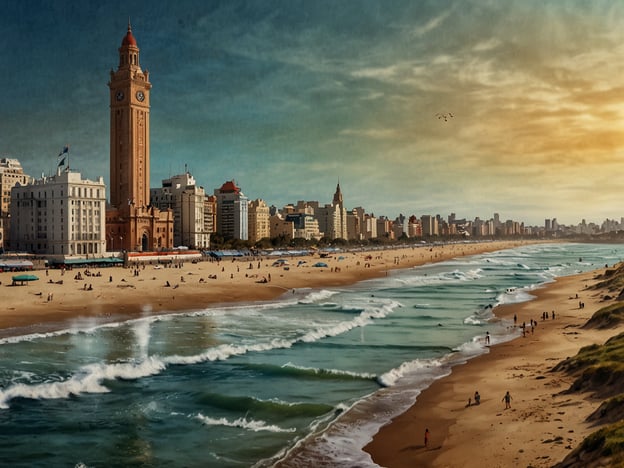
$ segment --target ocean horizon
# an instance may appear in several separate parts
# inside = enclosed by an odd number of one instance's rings
[[[178,313],[153,315],[107,324],[94,319],[77,318],[61,330],[0,339],[0,458],[5,466],[105,466],[266,467],[285,459],[287,466],[309,466],[322,459],[333,466],[376,466],[362,449],[381,426],[411,406],[425,387],[452,371],[452,366],[489,351],[483,340],[487,331],[494,345],[519,335],[509,321],[496,316],[496,305],[532,300],[532,291],[558,278],[618,263],[624,256],[623,245],[552,243],[529,245],[389,272],[388,276],[337,288],[298,289],[272,301],[202,308]],[[323,433],[322,441],[310,443],[312,436]]]

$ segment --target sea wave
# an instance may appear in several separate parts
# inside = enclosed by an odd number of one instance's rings
[[[303,298],[299,299],[299,303],[304,304],[310,304],[319,302],[327,299],[333,296],[338,293],[338,291],[326,290],[321,290],[317,291],[313,291],[309,293]]]
[[[310,417],[317,417],[335,410],[331,405],[318,403],[294,402],[288,402],[277,399],[271,399],[267,400],[249,396],[237,396],[215,393],[206,393],[201,396],[199,400],[203,405],[207,405],[219,409],[256,414],[265,414],[282,417],[298,417],[302,415]]]
[[[127,362],[110,364],[100,363],[86,365],[70,378],[62,381],[43,383],[32,385],[22,383],[13,385],[0,391],[0,409],[8,409],[10,401],[16,398],[43,399],[59,399],[68,398],[73,395],[78,395],[86,393],[107,393],[111,391],[102,383],[106,380],[132,380],[160,373],[166,366],[159,358],[149,358],[140,362]]]
[[[296,432],[296,428],[282,428],[278,426],[269,424],[265,421],[259,420],[248,419],[244,417],[233,420],[229,420],[225,417],[219,418],[214,418],[198,413],[195,417],[195,419],[199,420],[202,424],[210,426],[223,426],[228,427],[241,428],[255,432],[265,431],[272,432]]]

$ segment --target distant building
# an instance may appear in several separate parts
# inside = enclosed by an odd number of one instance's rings
[[[392,229],[393,222],[384,216],[382,216],[376,220],[377,230],[377,237],[386,239],[391,240],[395,240],[394,233]]]
[[[248,200],[233,180],[224,183],[220,188],[215,190],[214,194],[217,200],[217,232],[226,239],[230,238],[244,240],[248,240]]]
[[[394,234],[394,238],[398,240],[404,235],[407,236],[408,230],[407,224],[408,218],[403,215],[404,214],[400,214],[393,223],[392,230]]]
[[[303,213],[293,213],[285,215],[285,220],[292,223],[294,227],[294,238],[302,238],[308,240],[317,240],[323,237],[323,233],[319,230],[319,225],[318,220],[313,217],[312,215]]]
[[[330,203],[322,207],[315,208],[315,216],[319,224],[319,230],[324,232],[324,236],[330,239],[348,239],[347,222],[347,213],[344,205],[342,193],[338,183],[331,205]]]
[[[217,225],[217,198],[213,195],[206,195],[204,199],[204,231],[210,233],[216,233]]]
[[[420,219],[422,228],[422,235],[426,237],[427,236],[435,236],[439,235],[438,226],[438,222],[436,217],[429,215],[422,215]]]
[[[25,174],[18,159],[2,158],[0,162],[0,251],[8,246],[10,242],[10,216],[11,190],[16,184],[26,185],[31,181],[31,177]]]
[[[364,223],[363,228],[365,235],[365,239],[375,239],[378,237],[377,226],[377,219],[374,214],[370,214],[366,213],[364,217]]]
[[[273,240],[273,238],[282,239],[286,241],[292,240],[295,236],[295,230],[293,221],[288,221],[283,218],[279,213],[277,213],[270,216],[269,220],[270,228],[270,236]]]
[[[347,240],[354,240],[358,241],[363,239],[362,232],[361,220],[354,208],[351,212],[347,213]]]
[[[423,233],[422,227],[420,222],[418,218],[414,215],[413,215],[408,218],[408,237],[412,238],[417,237],[422,237]]]
[[[102,176],[97,181],[83,180],[80,173],[67,171],[59,172],[54,176],[37,179],[27,185],[16,185],[11,192],[11,249],[21,251],[62,257],[71,256],[103,256],[106,251],[105,217],[106,203],[106,189]]]
[[[248,203],[248,240],[254,244],[264,238],[270,238],[269,207],[261,198]]]
[[[173,237],[175,246],[184,246],[196,249],[204,249],[209,247],[210,241],[210,231],[206,231],[205,218],[205,192],[203,187],[197,185],[192,175],[187,172],[162,181],[162,188],[151,188],[150,193],[151,204],[161,210],[171,209],[173,213]]]

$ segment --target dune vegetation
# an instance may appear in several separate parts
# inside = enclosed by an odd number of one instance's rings
[[[574,356],[566,359],[555,366],[552,371],[563,371],[576,377],[567,392],[578,392],[589,393],[590,397],[604,400],[597,410],[588,417],[588,421],[601,428],[590,435],[561,462],[555,466],[559,468],[594,467],[624,467],[624,333],[620,333],[600,345],[585,346]],[[616,301],[596,311],[583,328],[617,328],[624,319],[624,264],[620,264],[612,269],[607,269],[601,280],[594,288],[606,290],[614,295],[602,297],[606,301]]]

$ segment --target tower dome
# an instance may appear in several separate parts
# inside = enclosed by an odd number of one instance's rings
[[[127,32],[122,41],[121,47],[128,46],[132,46],[137,47],[137,43],[132,33],[130,24],[129,22]]]

